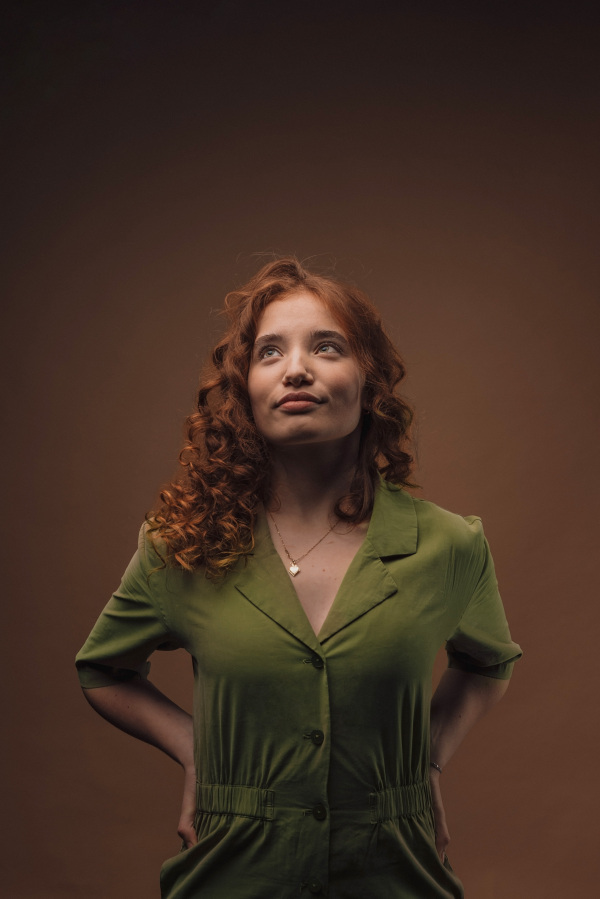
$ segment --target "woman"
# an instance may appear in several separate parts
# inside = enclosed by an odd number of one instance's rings
[[[169,899],[255,899],[302,896],[420,899],[464,895],[445,854],[449,838],[440,791],[440,774],[471,727],[503,694],[519,647],[511,641],[479,518],[457,516],[409,495],[411,459],[406,446],[412,411],[394,391],[404,375],[403,363],[382,329],[378,315],[364,294],[334,279],[306,271],[293,257],[268,263],[246,286],[226,297],[230,328],[213,352],[213,373],[200,387],[197,412],[190,416],[181,479],[162,491],[162,505],[142,527],[136,555],[76,660],[90,705],[113,724],[166,752],[184,768],[184,789],[179,826],[183,852],[163,864],[161,894]],[[180,647],[192,654],[195,680],[192,718],[147,681],[148,657],[154,650]],[[431,675],[436,652],[445,641],[450,664],[431,700]]]

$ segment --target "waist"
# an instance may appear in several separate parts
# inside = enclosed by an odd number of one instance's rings
[[[210,784],[198,783],[196,792],[198,813],[240,816],[262,820],[274,820],[278,815],[301,814],[312,814],[318,816],[346,817],[358,823],[375,824],[401,817],[411,817],[431,809],[431,797],[429,780],[389,787],[379,790],[356,795],[330,806],[326,797],[313,796],[307,801],[307,789],[284,784],[272,789],[234,784]]]

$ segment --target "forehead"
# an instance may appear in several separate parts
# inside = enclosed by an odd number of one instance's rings
[[[322,329],[337,330],[345,335],[346,331],[342,324],[336,319],[322,300],[308,291],[298,291],[278,298],[269,303],[263,311],[258,320],[256,333],[257,337],[266,332],[297,330],[304,328],[311,330],[317,328]]]

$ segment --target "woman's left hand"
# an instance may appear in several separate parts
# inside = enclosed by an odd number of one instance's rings
[[[430,758],[442,767],[446,765],[472,726],[482,717],[484,713],[502,697],[508,685],[508,681],[464,671],[454,668],[447,668],[441,678],[431,702],[431,729]],[[444,861],[445,852],[450,840],[440,788],[440,772],[431,766],[430,779],[435,827],[435,843],[440,859]]]
[[[197,838],[194,826],[194,822],[196,814],[196,772],[194,766],[192,765],[184,769],[184,788],[179,822],[178,827],[178,834],[182,840],[182,848],[188,849],[197,843]]]
[[[443,864],[446,854],[446,850],[450,842],[450,836],[447,825],[445,811],[442,799],[440,781],[440,773],[436,770],[432,768],[430,775],[430,782],[432,797],[432,802],[435,825],[435,843],[438,854]]]

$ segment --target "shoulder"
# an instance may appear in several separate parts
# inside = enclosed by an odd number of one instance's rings
[[[412,497],[419,524],[431,528],[443,531],[457,540],[471,540],[477,535],[481,534],[483,529],[481,518],[476,515],[464,516],[450,511],[428,500]]]
[[[448,510],[428,500],[416,497],[403,488],[382,480],[380,487],[380,495],[389,515],[405,520],[412,514],[417,528],[419,545],[432,541],[469,553],[481,546],[485,540],[481,518],[476,515],[464,516]]]
[[[145,519],[140,528],[138,536],[138,552],[144,565],[151,569],[165,568],[165,564],[167,557],[167,549],[165,543],[152,520]]]
[[[148,594],[154,594],[164,588],[172,568],[167,562],[166,546],[153,526],[151,521],[144,520],[138,532],[137,550],[127,568],[123,577],[125,582],[136,581],[140,584],[145,583]]]

